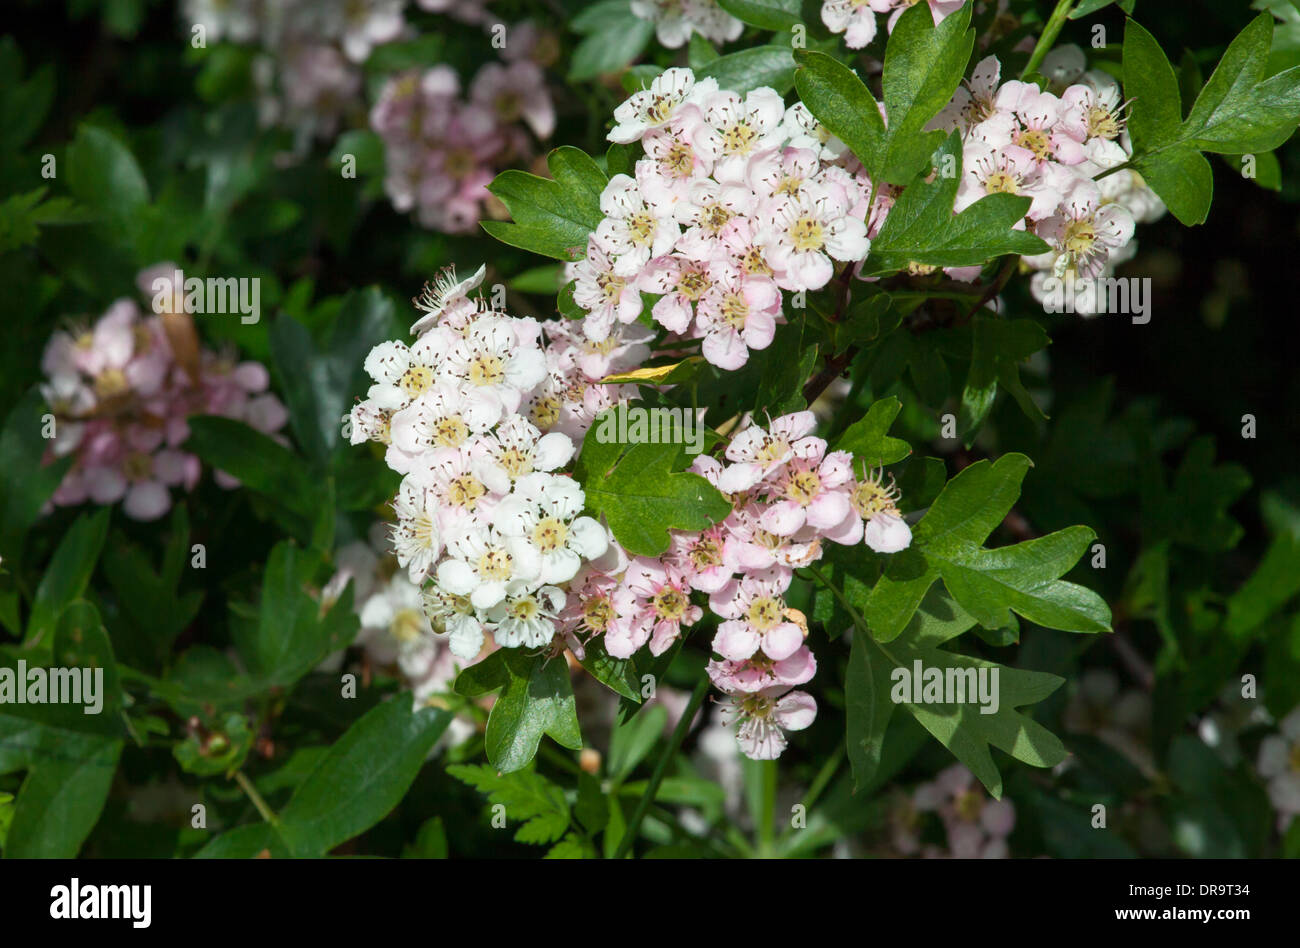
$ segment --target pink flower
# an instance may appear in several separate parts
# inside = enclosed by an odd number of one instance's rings
[[[821,530],[830,529],[843,522],[852,509],[846,487],[852,483],[852,458],[847,452],[835,451],[823,456],[819,451],[811,456],[795,458],[780,470],[771,484],[772,495],[775,499],[763,514],[761,520],[763,528],[780,536],[791,536],[806,525]]]
[[[732,263],[715,262],[708,267],[712,285],[698,304],[698,329],[703,334],[702,353],[708,362],[728,370],[738,369],[747,362],[750,349],[763,350],[772,342],[781,306],[781,292],[770,278],[745,274]]]
[[[817,663],[810,649],[804,644],[788,657],[779,661],[773,661],[760,652],[742,661],[710,659],[707,669],[711,681],[716,688],[727,693],[751,693],[781,686],[790,687],[807,682],[815,675]]]
[[[713,641],[713,650],[732,662],[750,659],[759,649],[769,659],[778,661],[791,657],[803,643],[804,630],[789,619],[783,595],[792,580],[789,571],[771,568],[735,579],[709,597],[710,610],[727,621],[721,623]]]
[[[821,440],[807,437],[816,426],[816,416],[810,411],[801,411],[781,416],[771,421],[767,429],[753,424],[734,436],[724,455],[734,463],[722,473],[717,486],[726,493],[738,493],[749,489],[766,476],[796,456],[810,456],[825,445]]]
[[[788,686],[778,686],[753,693],[733,693],[723,711],[739,723],[737,738],[743,753],[754,760],[773,760],[780,756],[787,745],[784,730],[801,730],[809,726],[816,717],[816,701],[804,691],[789,691]]]
[[[652,655],[660,655],[680,636],[682,627],[693,625],[702,617],[703,610],[690,602],[690,586],[684,570],[676,563],[637,557],[628,567],[621,586],[614,593],[613,600],[616,616],[608,624],[605,635],[606,650],[615,658],[627,658],[648,641]]]

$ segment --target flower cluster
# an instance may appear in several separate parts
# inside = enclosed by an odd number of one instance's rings
[[[375,46],[401,39],[407,28],[404,17],[405,0],[186,0],[181,20],[189,30],[202,25],[207,43],[225,40],[244,45],[257,45],[262,49],[253,64],[253,78],[259,93],[259,108],[262,124],[289,127],[295,134],[295,154],[303,154],[313,139],[334,135],[340,123],[361,111],[362,77],[361,66]]]
[[[555,115],[542,66],[553,55],[542,34],[527,23],[508,29],[503,61],[483,64],[469,84],[468,96],[463,95],[459,77],[451,67],[442,64],[423,72],[411,70],[388,79],[370,113],[370,126],[384,140],[386,169],[385,188],[395,208],[403,212],[415,209],[421,225],[443,232],[463,233],[474,229],[490,196],[486,188],[498,169],[527,157],[533,151],[524,125],[539,139],[547,139],[554,131]]]
[[[446,276],[417,302],[425,314],[414,326],[415,343],[383,342],[365,360],[374,384],[350,414],[351,440],[383,443],[388,465],[404,476],[394,506],[393,546],[412,583],[430,583],[424,600],[435,629],[448,635],[452,654],[466,660],[478,655],[488,633],[497,646],[583,653],[595,638],[615,658],[628,658],[643,647],[660,656],[704,616],[704,603],[719,622],[708,671],[712,682],[728,697],[727,711],[737,722],[742,749],[753,758],[775,758],[785,747],[784,731],[808,726],[816,712],[812,697],[794,689],[816,673],[803,616],[784,602],[795,568],[820,559],[823,542],[864,543],[879,552],[895,552],[910,544],[911,533],[898,508],[898,492],[877,473],[855,472],[853,458],[813,435],[816,417],[808,410],[773,419],[765,428],[750,421],[731,439],[723,461],[701,454],[691,468],[726,495],[734,508],[726,519],[700,532],[672,531],[670,550],[660,557],[629,556],[600,523],[585,515],[583,487],[562,472],[599,411],[626,402],[632,390],[599,379],[640,364],[650,353],[644,328],[615,324],[599,343],[590,340],[591,315],[575,324],[510,317],[471,295],[484,278],[483,269],[465,281]]]
[[[1132,170],[1117,170],[1132,154],[1119,82],[1105,72],[1084,70],[1083,53],[1076,47],[1063,47],[1047,59],[1043,70],[1056,77],[1059,94],[1019,80],[1000,82],[1000,64],[995,57],[984,58],[933,125],[963,133],[963,176],[955,210],[960,211],[989,193],[1013,193],[1031,198],[1024,225],[1050,245],[1051,250],[1023,261],[1035,272],[1030,288],[1037,299],[1044,300],[1055,278],[1078,295],[1074,311],[1087,314],[1095,311],[1088,282],[1107,275],[1137,251],[1132,242],[1137,221],[1152,221],[1164,213],[1164,206]]]
[[[666,48],[680,48],[688,43],[692,34],[697,33],[710,42],[719,44],[736,40],[743,31],[743,23],[722,9],[715,0],[632,0],[631,9],[636,17],[654,23],[658,42]]]
[[[905,850],[909,855],[918,852],[927,858],[1007,858],[1009,854],[1007,839],[1015,825],[1016,815],[1014,804],[1008,799],[990,800],[970,770],[961,764],[953,764],[939,773],[934,781],[917,786],[910,804],[916,813],[933,812],[937,814],[946,832],[948,846],[946,850],[934,845],[921,846],[914,835]]]
[[[821,20],[832,33],[845,34],[845,45],[851,49],[861,49],[871,42],[877,33],[876,14],[889,14],[887,28],[891,32],[904,10],[915,4],[917,0],[824,0],[821,9]],[[927,0],[934,20],[936,24],[962,7],[966,0]]]
[[[287,412],[276,396],[267,392],[269,374],[263,365],[199,347],[191,320],[179,305],[165,313],[145,315],[135,301],[125,297],[114,302],[93,325],[79,325],[53,334],[44,350],[42,394],[55,420],[46,460],[71,456],[74,461],[50,500],[53,506],[69,506],[91,501],[102,505],[122,501],[124,513],[136,520],[154,520],[170,509],[172,488],[193,489],[201,473],[199,458],[179,449],[189,436],[187,418],[201,413],[238,419],[267,434],[275,433],[287,422]],[[172,274],[173,264],[162,264],[140,273],[140,289],[151,294],[155,273]],[[236,478],[216,470],[215,481],[226,489],[238,486]]]
[[[617,108],[610,141],[641,144],[645,155],[636,162],[634,175],[614,175],[601,196],[602,224],[589,239],[585,258],[571,267],[575,302],[588,313],[583,325],[590,339],[601,342],[616,323],[633,323],[641,313],[643,292],[661,295],[650,313],[655,322],[676,335],[701,339],[702,356],[720,368],[735,369],[745,364],[751,351],[769,346],[782,316],[783,291],[818,290],[831,280],[836,262],[858,262],[869,248],[865,218],[870,184],[834,161],[843,150],[827,143],[801,104],[787,110],[780,95],[766,86],[742,95],[721,89],[712,78],[697,81],[690,69],[672,67]]]
[[[586,496],[574,480],[558,473],[574,455],[574,440],[557,428],[563,416],[578,431],[583,407],[553,392],[582,374],[573,349],[562,340],[548,351],[543,348],[542,328],[536,320],[511,317],[468,295],[484,279],[484,270],[458,283],[453,272],[420,299],[426,315],[415,324],[415,343],[386,342],[371,351],[364,366],[375,383],[349,416],[353,443],[374,439],[387,445],[386,462],[404,477],[393,507],[398,518],[392,537],[397,556],[413,584],[433,580],[426,605],[437,630],[449,634],[451,652],[465,661],[478,655],[489,632],[499,646],[540,648],[553,642],[558,614],[566,603],[565,588],[584,564],[605,555],[610,540],[604,528],[582,513]]]

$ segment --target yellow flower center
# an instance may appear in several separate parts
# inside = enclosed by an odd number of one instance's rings
[[[562,549],[567,538],[568,528],[562,521],[554,517],[547,517],[540,520],[534,528],[532,534],[532,539],[535,546],[544,553]]]
[[[399,386],[405,395],[411,398],[417,397],[429,389],[434,382],[434,373],[429,367],[420,365],[411,365],[403,374],[399,382]]]
[[[470,509],[474,508],[478,499],[486,493],[486,487],[475,477],[470,473],[453,478],[449,483],[447,495],[449,502],[453,505]]]
[[[1091,251],[1096,241],[1096,232],[1091,219],[1082,219],[1070,223],[1065,230],[1063,245],[1068,252],[1075,255],[1084,255]]]
[[[517,447],[508,447],[501,451],[498,457],[498,462],[511,478],[515,479],[532,471],[531,456]]]
[[[491,354],[483,354],[478,356],[471,362],[469,372],[469,381],[475,386],[498,385],[505,381],[505,371],[504,364],[501,358]]]
[[[1015,143],[1031,152],[1039,161],[1043,161],[1051,156],[1051,139],[1047,133],[1038,129],[1029,129],[1020,132]]]
[[[152,474],[153,468],[150,456],[142,452],[134,452],[125,458],[123,464],[123,472],[128,481],[135,482],[147,480]]]
[[[126,376],[122,370],[114,368],[109,368],[100,373],[94,381],[94,388],[98,397],[102,399],[110,399],[121,395],[127,392],[130,386]]]
[[[802,506],[809,505],[821,492],[821,482],[817,473],[811,470],[805,470],[794,473],[789,477],[786,488],[786,496]]]
[[[746,613],[747,622],[752,627],[762,632],[769,631],[780,623],[785,604],[778,599],[770,597],[761,597],[754,600],[750,605]]]
[[[559,399],[551,394],[538,398],[529,409],[529,420],[541,430],[546,430],[555,424],[559,417],[561,406]]]
[[[481,556],[478,565],[478,572],[480,577],[492,581],[502,581],[508,579],[512,573],[512,557],[508,552],[498,549],[490,549]]]
[[[458,447],[466,441],[469,435],[469,429],[458,414],[440,420],[433,428],[433,439],[435,444],[441,447]]]
[[[1017,194],[1019,185],[1017,177],[1005,171],[997,171],[989,174],[984,183],[986,194],[1002,193],[1011,194]]]
[[[673,587],[665,587],[652,598],[651,602],[657,613],[662,619],[675,620],[679,619],[684,615],[689,602],[685,594]]]
[[[399,642],[408,643],[415,641],[420,635],[423,627],[420,614],[412,609],[403,609],[396,614],[389,628],[390,635]]]
[[[586,627],[596,632],[603,632],[615,615],[614,609],[608,597],[602,595],[589,598],[583,604],[583,620]]]
[[[724,297],[720,309],[723,320],[728,326],[737,331],[743,330],[746,324],[749,313],[749,305],[742,294],[730,293]]]
[[[804,216],[792,223],[789,228],[789,236],[796,250],[803,252],[820,250],[824,244],[823,228],[820,222],[809,216]]]
[[[722,137],[724,151],[729,154],[740,155],[749,154],[759,136],[758,132],[745,121],[740,121],[727,128]]]

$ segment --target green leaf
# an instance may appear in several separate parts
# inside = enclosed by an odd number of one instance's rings
[[[102,669],[94,704],[83,690],[81,703],[19,705],[7,703],[0,707],[0,772],[25,768],[28,772],[14,805],[13,818],[4,851],[7,858],[70,858],[75,856],[99,818],[108,795],[122,747],[118,714],[122,703],[119,677],[110,642],[97,612],[91,604],[77,600],[60,614],[50,653],[53,665],[63,669]],[[0,656],[0,666],[16,669],[16,660]],[[22,649],[30,667],[45,664]]]
[[[107,131],[84,123],[79,128],[66,156],[68,184],[73,194],[81,203],[102,213],[119,225],[132,223],[131,216],[150,200],[148,185],[131,151]]]
[[[309,476],[302,459],[270,437],[241,422],[218,416],[198,416],[189,418],[190,436],[185,446],[211,466],[237,477],[245,488],[264,495],[273,502],[275,515],[288,530],[304,542],[310,539],[315,521],[321,510],[321,484]]]
[[[311,563],[308,556],[289,541],[282,541],[272,549],[264,575],[258,623],[237,625],[235,631],[236,646],[251,676],[265,686],[289,686],[316,666],[324,657],[347,646],[356,634],[358,622],[352,608],[352,588],[348,588],[324,617],[320,616],[320,603],[305,589]]]
[[[440,816],[435,816],[423,822],[413,842],[403,846],[402,858],[437,859],[448,859],[449,850],[444,823]]]
[[[742,95],[760,87],[770,87],[783,96],[794,86],[795,70],[795,60],[790,46],[767,45],[755,47],[722,56],[709,63],[697,72],[698,77],[711,77],[716,79],[720,88],[734,91]]]
[[[6,472],[3,496],[0,500],[0,556],[16,559],[25,533],[39,517],[41,509],[57,488],[73,459],[69,456],[44,467],[42,460],[48,443],[42,436],[42,416],[44,409],[38,389],[32,386],[22,397],[9,413],[0,434],[0,468]]]
[[[1045,241],[1013,226],[1022,220],[1031,202],[1028,197],[1000,193],[987,195],[957,215],[952,212],[962,174],[962,148],[960,136],[954,131],[934,154],[934,180],[924,180],[931,172],[925,169],[898,197],[867,256],[867,271],[876,275],[905,269],[912,263],[941,267],[974,266],[1005,254],[1034,255],[1049,249]]]
[[[654,23],[636,17],[632,14],[629,0],[604,0],[586,7],[569,24],[576,33],[584,34],[584,38],[574,50],[570,65],[568,80],[577,82],[619,72],[640,55],[654,33]]]
[[[393,304],[377,287],[347,295],[335,320],[333,333],[324,351],[318,351],[306,327],[285,313],[272,320],[269,335],[279,389],[284,392],[294,435],[309,460],[322,470],[342,443],[341,426],[355,393],[364,387],[364,357],[374,346],[388,338],[394,312]]]
[[[1212,172],[1200,153],[1206,151],[1232,155],[1267,153],[1285,142],[1300,124],[1300,65],[1269,77],[1268,73],[1274,18],[1263,12],[1232,41],[1211,77],[1202,88],[1184,121],[1177,77],[1167,57],[1149,32],[1130,19],[1126,29],[1123,58],[1125,95],[1134,102],[1129,124],[1134,144],[1134,166],[1183,224],[1193,225],[1205,222],[1212,197]]]
[[[882,120],[874,97],[852,71],[825,54],[801,51],[795,83],[802,100],[821,123],[850,147],[874,182],[906,185],[927,166],[928,159],[945,137],[941,131],[924,131],[928,123],[946,106],[962,79],[974,45],[974,31],[969,29],[971,8],[968,4],[936,27],[927,5],[918,4],[901,15],[886,47],[882,89],[887,118]]]
[[[609,655],[604,645],[603,638],[596,638],[586,645],[584,655],[580,663],[593,677],[624,698],[639,704],[642,700],[640,690],[641,684],[634,661],[630,659],[617,659]]]
[[[682,445],[639,443],[628,446],[615,440],[617,408],[600,414],[584,439],[574,474],[585,490],[587,508],[594,516],[603,516],[620,544],[633,555],[657,556],[668,550],[671,529],[700,531],[727,517],[731,504],[706,480],[697,474],[673,469],[683,457]]]
[[[219,835],[204,846],[193,857],[197,859],[242,859],[255,858],[265,854],[273,858],[288,858],[291,854],[272,826],[266,823],[259,823],[240,826]]]
[[[718,6],[746,24],[766,30],[779,31],[787,30],[801,22],[801,0],[718,0]]]
[[[576,148],[564,146],[553,150],[547,158],[553,179],[547,179],[516,170],[507,170],[496,177],[488,189],[503,201],[511,213],[514,222],[485,221],[480,224],[489,234],[506,244],[565,261],[580,260],[585,254],[588,235],[594,231],[603,218],[598,201],[607,179],[594,160]]]
[[[102,813],[116,769],[123,743],[89,735],[65,734],[59,739],[56,752],[33,763],[18,794],[5,847],[5,858],[51,858],[66,859],[75,857]]]
[[[1015,669],[949,651],[940,647],[975,624],[975,619],[963,611],[939,586],[930,591],[902,634],[887,644],[875,640],[864,626],[854,635],[845,682],[846,741],[856,786],[867,786],[880,766],[885,733],[895,708],[901,706],[967,766],[996,799],[1002,796],[1002,779],[989,751],[993,746],[1032,766],[1050,768],[1065,759],[1067,752],[1059,739],[1017,709],[1040,702],[1065,682],[1062,678],[1045,673]],[[896,668],[912,673],[918,660],[924,669],[937,669],[946,675],[949,669],[997,669],[997,712],[985,715],[979,703],[919,703],[893,700],[898,687],[892,677]]]
[[[300,857],[319,857],[376,824],[401,801],[451,717],[448,712],[429,708],[413,709],[409,694],[400,694],[365,713],[333,746],[317,768],[303,781],[279,816],[279,832],[291,854]]]
[[[499,689],[500,693],[491,710],[485,736],[485,748],[489,761],[497,770],[507,773],[522,769],[532,760],[543,735],[549,735],[562,746],[576,750],[581,748],[582,742],[568,670],[563,660],[540,655],[528,655],[517,649],[502,649],[462,671],[455,683],[456,692],[467,697],[480,697]]]
[[[660,703],[645,708],[625,721],[616,724],[610,739],[609,755],[606,770],[612,780],[617,783],[624,781],[650,752],[657,740],[662,736],[668,717],[667,709]]]
[[[876,638],[886,643],[901,633],[932,584],[941,577],[952,597],[986,629],[1000,629],[1013,623],[1012,612],[1040,625],[1066,631],[1093,633],[1110,631],[1110,611],[1103,599],[1089,589],[1060,579],[1079,559],[1096,536],[1089,528],[1077,526],[1010,546],[989,550],[982,545],[1014,505],[1030,461],[1022,454],[1007,454],[993,464],[986,460],[970,465],[949,482],[914,531],[912,548],[890,558],[888,567],[865,603],[865,616]]]
[[[36,641],[48,632],[52,632],[60,615],[68,604],[83,594],[94,570],[106,538],[111,508],[104,508],[93,514],[83,514],[76,520],[60,542],[37,588],[29,619],[25,641],[29,643]]]
[[[88,214],[67,198],[58,197],[43,201],[48,189],[42,187],[29,192],[13,195],[0,203],[0,254],[34,244],[39,240],[41,226],[87,222],[93,219],[93,215]]]
[[[1030,417],[1043,418],[1043,414],[1024,389],[1019,378],[1019,363],[1050,344],[1050,338],[1038,323],[1027,319],[1007,320],[977,315],[973,318],[972,355],[970,370],[963,392],[958,428],[967,446],[973,444],[975,435],[993,406],[999,383],[1013,395]]]
[[[894,395],[874,402],[863,417],[846,429],[834,446],[836,450],[848,451],[853,454],[856,468],[860,464],[870,470],[901,461],[911,453],[911,447],[906,441],[891,437],[886,433],[901,410],[901,403]]]
[[[523,822],[514,835],[517,842],[542,845],[553,843],[561,838],[570,826],[570,814],[564,790],[533,770],[502,774],[484,765],[453,765],[446,768],[449,774],[485,794],[491,804],[504,806],[506,819]]]

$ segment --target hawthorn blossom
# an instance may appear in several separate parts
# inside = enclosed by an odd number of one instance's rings
[[[604,553],[608,544],[604,531],[593,518],[578,515],[584,507],[585,496],[581,487],[570,478],[540,472],[525,475],[516,480],[512,493],[495,509],[493,523],[503,536],[519,539],[539,561],[539,579],[545,583],[562,583],[574,578],[583,560],[595,559]]]
[[[698,327],[703,336],[702,353],[709,362],[721,368],[731,370],[738,369],[747,362],[750,349],[763,350],[771,344],[780,312],[781,293],[770,278],[743,275],[735,266],[714,264],[710,270],[713,284],[698,305]]]
[[[615,658],[627,658],[647,643],[652,655],[660,655],[680,636],[682,627],[695,624],[703,616],[703,609],[690,601],[690,584],[682,567],[670,561],[662,562],[639,556],[628,567],[622,583],[612,596],[615,615],[607,624],[604,637],[605,649]]]
[[[783,595],[792,580],[789,571],[770,568],[760,572],[748,573],[709,596],[710,610],[726,620],[720,624],[713,642],[714,651],[731,661],[748,660],[760,650],[769,660],[780,661],[790,657],[803,643],[805,631],[788,617]]]
[[[664,127],[676,117],[684,104],[716,92],[718,87],[716,81],[710,78],[697,81],[692,70],[673,66],[652,80],[649,88],[636,92],[614,110],[615,127],[607,135],[609,141],[624,144],[639,140],[648,130]]]
[[[658,42],[668,48],[678,48],[686,44],[694,32],[715,43],[724,43],[738,38],[743,30],[743,23],[724,11],[715,0],[632,0],[631,9],[636,17],[654,23]]]
[[[790,690],[788,686],[780,685],[751,693],[737,692],[729,695],[729,703],[724,708],[724,713],[738,724],[737,739],[743,753],[754,760],[773,760],[781,755],[788,743],[784,731],[801,730],[809,726],[816,717],[816,701],[804,691]]]
[[[823,0],[820,13],[822,22],[833,33],[845,35],[845,45],[851,49],[861,49],[871,42],[877,33],[876,13],[878,8],[884,11],[890,8],[881,0]]]

